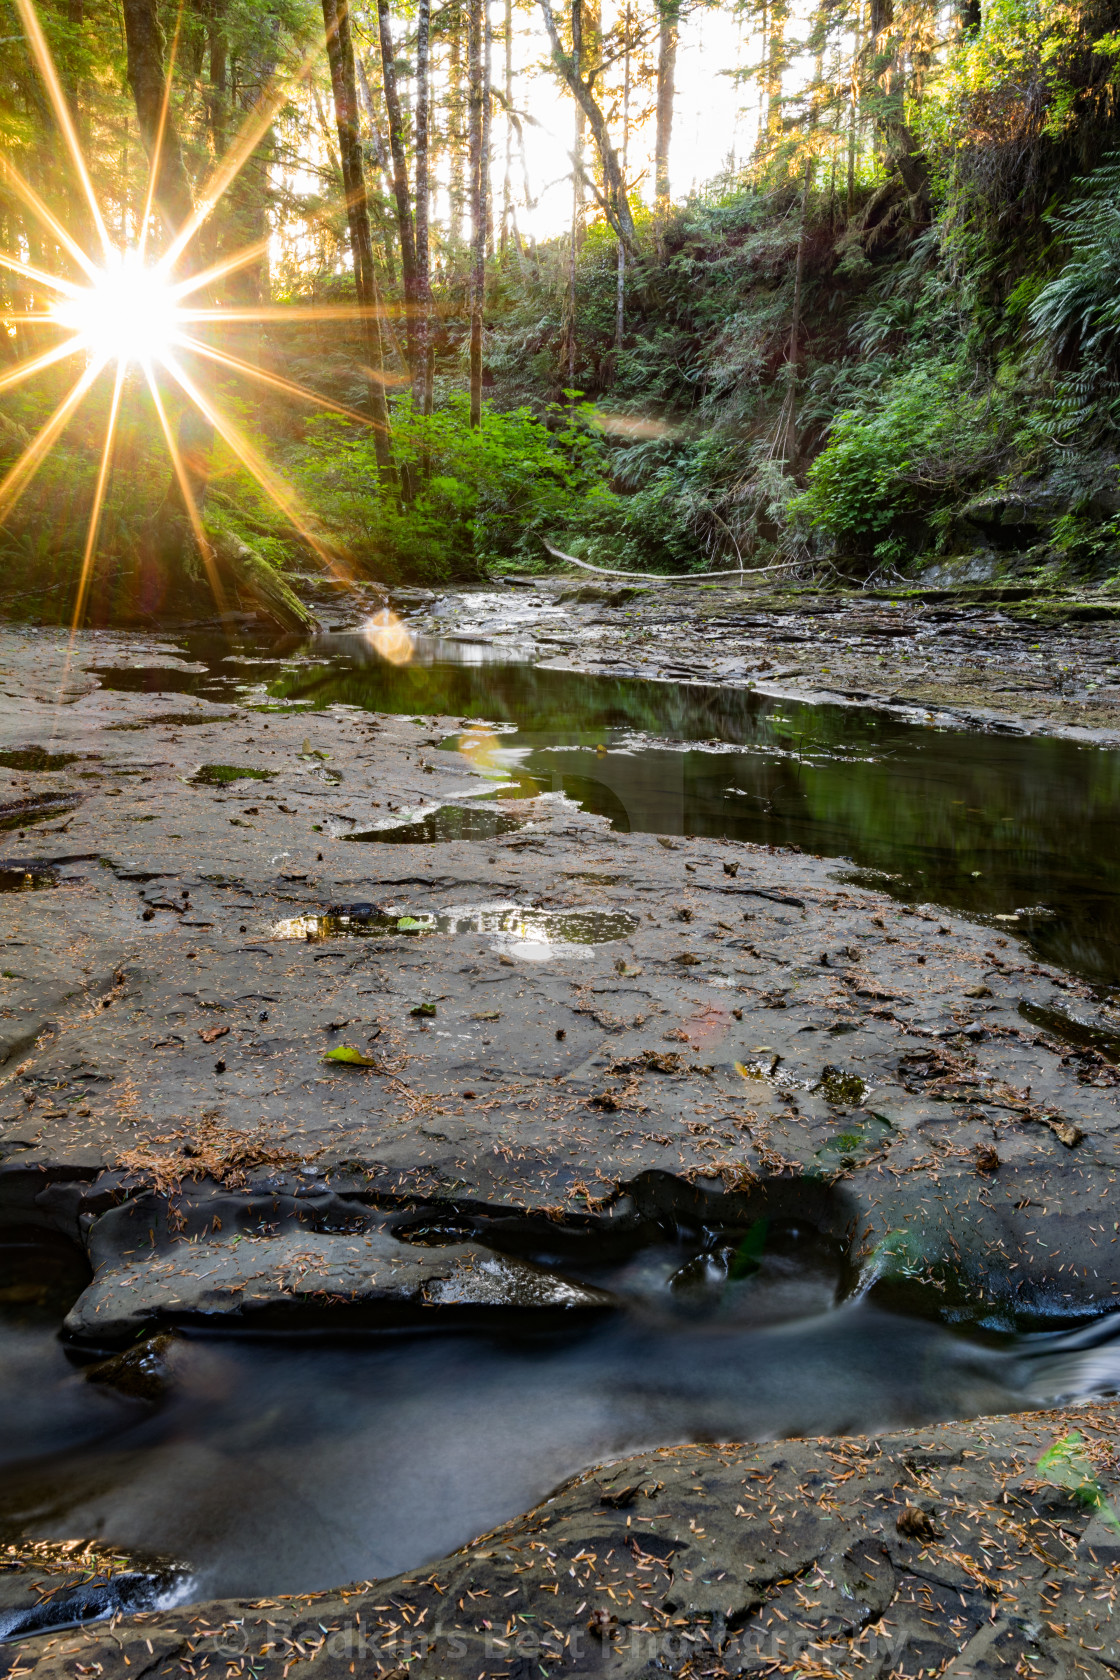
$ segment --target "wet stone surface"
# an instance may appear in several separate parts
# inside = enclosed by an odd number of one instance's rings
[[[226,1664],[279,1678],[285,1671],[344,1677],[358,1667],[430,1677],[586,1673],[763,1675],[777,1672],[887,1677],[928,1673],[1109,1677],[1116,1670],[1120,1544],[1105,1522],[1035,1468],[1045,1449],[1076,1425],[1086,1466],[1099,1487],[1116,1487],[1115,1409],[1099,1407],[863,1438],[663,1449],[586,1472],[533,1511],[458,1552],[405,1575],[314,1595],[211,1603],[23,1644],[7,1657],[8,1672],[69,1676],[92,1669],[107,1680],[200,1673]]]
[[[897,1275],[898,1287],[967,1300],[974,1315],[1087,1313],[1111,1303],[1120,1286],[1120,1248],[1107,1215],[1118,1147],[1113,1010],[1085,984],[1031,959],[1013,935],[838,882],[831,862],[747,845],[617,833],[565,800],[541,800],[538,826],[494,840],[356,850],[314,831],[322,813],[436,802],[479,770],[424,748],[452,723],[346,710],[224,718],[189,731],[158,721],[164,697],[101,692],[87,677],[87,696],[55,712],[57,746],[73,738],[103,754],[55,858],[75,878],[63,891],[10,897],[3,1004],[8,1076],[0,1112],[4,1194],[17,1207],[49,1185],[62,1227],[91,1237],[106,1200],[208,1174],[243,1189],[308,1163],[346,1193],[587,1211],[649,1173],[684,1181],[717,1204],[775,1176],[823,1174],[842,1187],[855,1267]],[[266,790],[191,785],[199,764],[249,759],[272,775]],[[392,930],[365,921],[360,940],[330,922],[332,905],[392,909]],[[597,927],[607,941],[521,937],[550,928]],[[313,774],[326,761],[346,778],[328,791]],[[22,708],[11,707],[12,739],[30,731]],[[344,1046],[363,1057],[350,1065],[323,1057]],[[146,731],[112,732],[112,724],[147,719]],[[132,658],[172,657],[129,643]]]
[[[961,589],[936,585],[835,593],[812,585],[738,587],[735,581],[661,586],[585,577],[526,579],[501,591],[456,592],[400,602],[411,626],[536,656],[572,669],[753,686],[761,690],[953,713],[980,727],[1105,734],[1115,739],[1120,729],[1120,604],[1114,595],[1045,591],[1000,582]]]
[[[618,832],[563,793],[517,788],[519,830],[486,838],[357,847],[329,834],[431,810],[495,786],[485,762],[436,749],[462,725],[460,714],[373,713],[335,698],[315,713],[206,681],[171,645],[102,635],[79,640],[68,664],[64,636],[5,633],[0,739],[99,757],[53,772],[0,772],[0,800],[66,799],[67,809],[36,828],[36,866],[66,876],[62,890],[6,896],[0,987],[0,1215],[80,1244],[94,1274],[70,1310],[67,1331],[90,1355],[109,1356],[170,1321],[249,1324],[259,1312],[294,1324],[361,1310],[370,1326],[439,1321],[468,1311],[600,1312],[602,1279],[571,1272],[567,1232],[589,1228],[607,1245],[642,1222],[748,1232],[759,1219],[797,1218],[842,1257],[835,1296],[871,1289],[876,1306],[988,1327],[1057,1327],[1101,1314],[1120,1298],[1115,1186],[1120,1160],[1116,1014],[1108,992],[1037,960],[1013,923],[981,922],[841,879],[836,860],[733,840]],[[764,1601],[810,1625],[812,1606],[779,1591],[840,1605],[845,1556],[887,1501],[871,1461],[897,1485],[917,1436],[895,1447],[842,1446],[865,1481],[835,1483],[853,1536],[840,1551],[807,1534],[762,1583],[732,1512],[754,1494],[752,1448],[724,1453],[719,1496],[701,1506],[674,1480],[665,1533],[712,1525],[704,1570],[741,1583],[727,1604],[683,1598],[684,1564],[646,1597],[687,1632],[756,1619]],[[995,1626],[1000,1662],[1038,1617],[1030,1524],[1051,1519],[1025,1507],[992,1540],[1024,1575],[1022,1615],[978,1583],[980,1532],[955,1535],[939,1574],[875,1527],[875,1603],[922,1605],[956,1652]],[[1051,1440],[1057,1423],[970,1425],[951,1448],[984,1456],[935,1463],[926,1501],[981,1499],[977,1479],[1028,1476],[1027,1438]],[[587,1480],[527,1524],[571,1522],[571,1549],[620,1555],[632,1509],[599,1506]],[[121,1634],[137,1674],[188,1655],[196,1620]],[[1073,1650],[1089,1611],[1063,1602],[1028,1652]],[[179,693],[101,686],[92,669],[181,672]],[[470,1590],[463,1571],[510,1572],[494,1555],[464,1554],[439,1577],[447,1610]],[[439,1653],[431,1673],[514,1672],[467,1635],[466,1654]],[[28,1646],[43,1668],[110,1661],[94,1631],[73,1648]],[[777,1451],[797,1487],[829,1472],[829,1451],[809,1443]],[[1081,1517],[1061,1516],[1071,1579],[1084,1585],[1097,1565],[1078,1557]],[[482,1638],[501,1633],[529,1583],[513,1574]],[[393,912],[393,927],[331,925],[339,905]],[[268,776],[210,786],[193,780],[203,765],[248,766]],[[667,1482],[674,1465],[721,1465],[713,1449],[634,1467]],[[369,1601],[414,1604],[436,1589],[394,1583]],[[616,1663],[611,1607],[587,1651]],[[551,937],[571,919],[611,932],[605,942]],[[404,1215],[449,1241],[411,1241],[397,1227]],[[526,1613],[542,1618],[549,1576],[534,1582]],[[1,849],[22,869],[28,852],[12,834]],[[818,1566],[834,1586],[806,1592]],[[566,1596],[585,1566],[555,1582]]]

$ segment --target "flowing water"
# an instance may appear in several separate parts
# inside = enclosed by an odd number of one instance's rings
[[[172,1346],[167,1394],[155,1405],[117,1393],[73,1363],[58,1340],[42,1278],[73,1288],[78,1281],[54,1251],[0,1246],[0,1534],[55,1540],[91,1536],[135,1552],[172,1554],[185,1564],[193,1598],[302,1591],[384,1576],[436,1558],[542,1498],[565,1476],[600,1460],[657,1444],[880,1430],[1043,1405],[1120,1387],[1120,1324],[1106,1320],[1083,1333],[973,1339],[858,1299],[841,1303],[839,1259],[794,1227],[755,1240],[709,1233],[705,1242],[649,1244],[610,1266],[566,1267],[565,1275],[609,1289],[615,1307],[534,1333],[513,1318],[505,1328],[260,1337],[189,1333]]]

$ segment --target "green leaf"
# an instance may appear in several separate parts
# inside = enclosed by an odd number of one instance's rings
[[[339,1045],[324,1053],[322,1060],[347,1065],[372,1068],[378,1065],[376,1058],[370,1057],[351,1045]]]
[[[1098,1515],[1113,1532],[1120,1534],[1120,1519],[1106,1498],[1091,1463],[1083,1450],[1083,1439],[1079,1432],[1073,1431],[1055,1442],[1040,1456],[1036,1467],[1041,1478],[1070,1492],[1078,1504]]]
[[[764,1253],[769,1220],[763,1217],[753,1223],[738,1246],[730,1264],[728,1274],[731,1279],[739,1279],[749,1276],[759,1269]]]
[[[413,1007],[409,1012],[412,1017],[432,1018],[436,1016],[437,1012],[435,1003],[422,1003]]]

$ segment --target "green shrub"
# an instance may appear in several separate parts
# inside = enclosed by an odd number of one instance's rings
[[[927,362],[894,376],[878,394],[868,396],[865,408],[841,411],[830,425],[826,445],[808,470],[806,490],[789,505],[792,519],[824,533],[837,547],[894,559],[902,556],[896,527],[907,516],[921,515],[935,522],[937,513],[968,489],[969,483],[996,470],[1002,456],[1007,400],[998,385],[981,387],[963,364]]]
[[[384,486],[377,474],[372,437],[328,416],[315,418],[292,466],[308,505],[341,537],[357,560],[383,573],[432,581],[474,575],[496,561],[515,559],[530,562],[540,557],[543,537],[560,538],[586,500],[609,494],[604,475],[605,446],[589,424],[586,407],[553,412],[553,428],[524,409],[504,413],[485,408],[481,427],[470,428],[468,398],[458,394],[428,418],[415,413],[408,399],[393,407],[393,453],[411,491],[403,496]]]

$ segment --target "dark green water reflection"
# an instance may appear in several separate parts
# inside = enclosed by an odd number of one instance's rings
[[[168,669],[101,675],[106,685],[166,689],[178,682],[206,698],[226,699],[244,683],[266,681],[271,702],[317,709],[340,702],[378,711],[515,726],[501,734],[496,759],[521,785],[563,790],[622,830],[732,838],[800,848],[886,873],[875,881],[899,898],[939,902],[967,912],[1013,916],[1043,957],[1099,981],[1120,983],[1120,754],[1061,740],[956,732],[902,722],[864,709],[772,701],[743,690],[577,674],[506,662],[488,649],[450,644],[421,645],[417,662],[397,667],[384,663],[357,637],[332,637],[317,644],[312,657],[267,663],[189,648],[209,672],[178,676]]]

